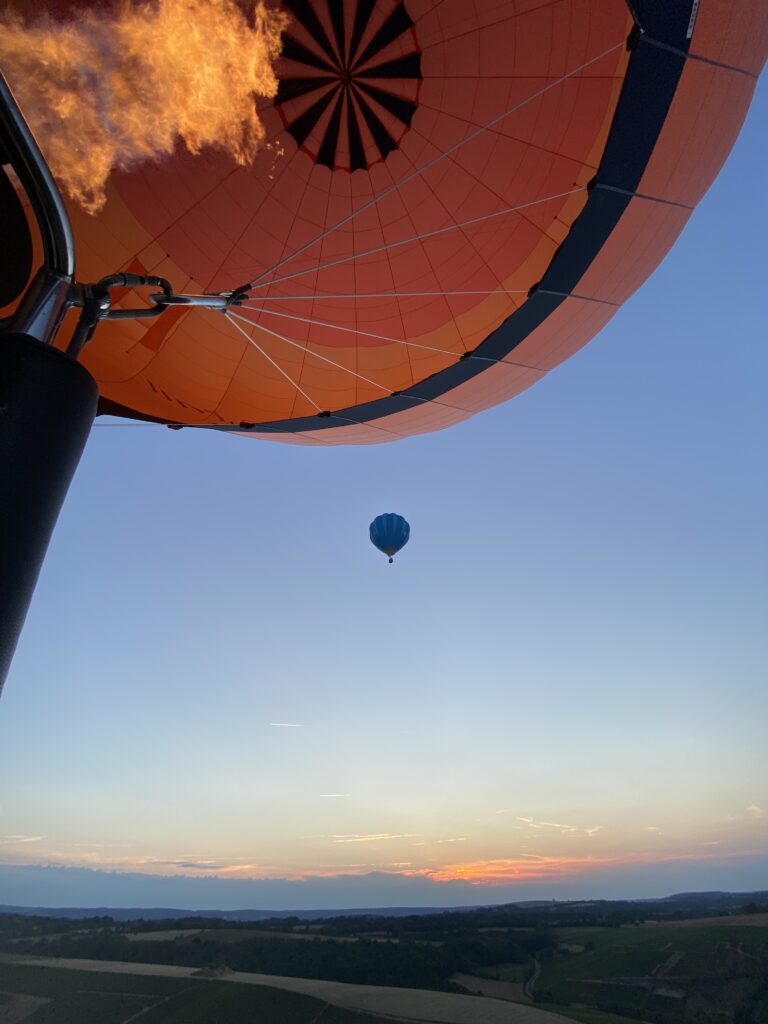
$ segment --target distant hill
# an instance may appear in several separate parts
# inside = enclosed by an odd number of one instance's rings
[[[761,905],[768,902],[768,891],[762,890],[752,892],[734,893],[718,891],[706,892],[689,892],[674,894],[663,898],[658,902],[667,903],[683,904],[702,909],[707,908],[726,910],[752,903]]]
[[[116,921],[184,919],[193,918],[235,921],[259,921],[291,917],[303,920],[313,920],[340,917],[374,916],[379,917],[396,917],[454,912],[478,909],[484,905],[449,908],[419,907],[404,907],[304,910],[268,910],[252,909],[230,910],[192,910],[173,908],[112,908],[108,907],[86,908],[55,908],[0,905],[0,914],[11,914],[60,918],[85,918],[110,917]]]
[[[254,909],[220,910],[214,909],[198,910],[158,907],[147,908],[81,907],[59,908],[0,905],[0,913],[55,918],[86,918],[109,917],[116,921],[156,920],[200,918],[238,922],[259,921],[291,917],[303,920],[314,920],[341,917],[397,917],[431,915],[494,908],[514,907],[526,910],[562,910],[566,908],[617,908],[635,905],[654,905],[658,908],[665,906],[672,912],[699,914],[706,910],[722,913],[735,912],[751,904],[762,907],[768,904],[768,889],[754,892],[684,892],[663,897],[638,900],[624,900],[524,901],[502,904],[481,904],[470,906],[444,908],[426,907],[378,907],[350,909],[329,908],[318,910],[272,910]]]

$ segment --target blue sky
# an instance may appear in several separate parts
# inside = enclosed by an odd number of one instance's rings
[[[0,903],[285,907],[484,903],[530,895],[636,896],[699,888],[768,889],[768,765],[766,757],[766,486],[764,178],[768,121],[764,84],[730,160],[663,265],[588,347],[518,399],[447,431],[379,447],[304,449],[151,426],[96,426],[60,519],[0,706]],[[367,523],[383,510],[401,512],[412,524],[411,542],[392,567],[368,544]]]

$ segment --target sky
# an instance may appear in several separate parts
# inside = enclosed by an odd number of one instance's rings
[[[733,154],[667,259],[592,343],[522,396],[446,431],[375,447],[308,449],[227,437],[219,433],[97,421],[56,530],[0,704],[0,904],[302,909],[378,906],[456,906],[532,898],[643,897],[693,889],[768,889],[767,588],[765,188],[768,89],[763,82]],[[368,523],[385,510],[406,515],[412,540],[392,566],[368,542]]]

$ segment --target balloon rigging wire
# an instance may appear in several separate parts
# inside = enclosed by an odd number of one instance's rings
[[[372,338],[405,346],[421,349],[449,357],[459,357],[464,353],[450,350],[446,350],[424,344],[383,335],[367,331],[300,316],[277,312],[244,304],[241,308],[271,316],[283,318],[346,333]],[[541,368],[522,363],[513,363],[508,360],[503,360],[511,365],[516,365],[523,368],[541,371]],[[493,359],[493,363],[500,360]],[[260,323],[253,326],[262,326]]]
[[[319,411],[322,411],[322,407],[315,402],[300,386],[297,382],[292,379],[287,372],[283,370],[281,366],[241,327],[235,321],[233,315],[229,314],[224,314],[227,318],[238,331],[245,337],[247,341],[259,351],[292,385],[305,399]]]
[[[259,295],[256,301],[262,303],[270,301],[291,301],[295,300],[314,301],[334,299],[352,300],[374,298],[395,298],[473,296],[488,296],[500,294],[514,295],[519,294],[527,294],[531,289],[500,289],[436,291],[355,293],[309,293],[302,295]],[[244,306],[239,308],[253,308]]]
[[[579,186],[575,188],[475,217],[462,222],[454,223],[403,239],[381,245],[362,252],[339,257],[320,264],[260,283],[259,288],[267,287],[308,274],[317,273],[323,270],[417,242],[449,232],[462,229],[535,206],[587,191],[587,186]]]
[[[386,393],[391,395],[391,388],[382,385],[346,366],[318,353],[296,341],[291,339],[260,324],[258,325],[244,317],[231,312],[224,315],[250,340],[250,336],[238,325],[233,323],[236,318],[252,327],[262,331],[314,357],[348,373]],[[320,406],[315,406],[320,410]]]
[[[283,313],[248,305],[243,305],[239,308],[266,315],[299,322],[314,326],[318,326],[341,332],[375,339],[396,344],[422,349],[446,356],[453,357],[462,353],[437,348],[432,346],[383,335],[376,333],[291,314]]]
[[[382,245],[366,251],[341,257],[318,266],[293,273],[266,283],[265,286],[309,273],[315,273],[332,266],[352,261],[448,232],[500,217],[527,208],[586,191],[585,185],[579,187],[479,216],[465,221],[444,226],[425,233]],[[419,348],[449,356],[460,354],[409,341],[284,313],[277,312],[243,304],[243,308],[262,314],[269,315],[381,340],[410,347]],[[239,319],[253,327],[257,326],[269,334],[339,368],[388,393],[392,390],[383,386],[356,372],[319,354],[295,341],[237,314],[227,313],[227,319],[234,323],[234,319]],[[541,368],[518,364],[512,364],[535,370]],[[238,325],[234,324],[242,334],[250,338]],[[311,399],[310,403],[319,408]],[[270,362],[275,362],[267,356]]]
[[[287,279],[283,276],[264,283],[263,278],[276,272],[282,266],[291,261],[311,247],[351,221],[364,211],[376,205],[383,199],[418,177],[488,130],[514,113],[623,46],[627,40],[622,40],[564,74],[477,128],[471,133],[388,187],[339,220],[334,224],[262,272],[238,290],[245,291],[256,286],[263,287],[268,284]]]

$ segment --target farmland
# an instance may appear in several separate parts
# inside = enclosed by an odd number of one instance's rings
[[[561,954],[543,961],[536,985],[536,1001],[551,1006],[583,1005],[631,1018],[668,1024],[687,1021],[705,1022],[731,1020],[738,1024],[761,1024],[768,1021],[768,927],[732,924],[726,919],[715,924],[667,927],[663,925],[604,929],[562,929],[557,932],[562,944],[583,944],[584,952]]]
[[[388,987],[350,985],[304,979],[233,973],[225,980],[202,980],[191,969],[164,965],[77,961],[40,958],[35,962],[11,962],[7,957],[0,961],[0,985],[12,989],[11,1000],[36,1000],[29,1014],[6,1021],[0,1005],[0,1024],[42,1024],[127,1024],[140,1018],[143,1024],[240,1024],[245,1020],[268,1024],[314,1024],[322,1018],[323,1024],[375,1024],[387,1020],[418,1021],[424,1024],[564,1024],[562,1019],[544,1010],[491,999]]]
[[[382,1019],[331,1006],[309,996],[262,987],[240,985],[224,981],[210,982],[201,979],[146,976],[117,973],[59,970],[0,962],[0,990],[5,1001],[0,1001],[0,1022],[4,1021],[4,1010],[19,1003],[18,996],[32,997],[29,1007],[31,1012],[15,1019],[30,1024],[126,1024],[140,1015],[141,1024],[210,1024],[241,1024],[245,1020],[257,1020],[262,1024],[312,1024],[322,1011],[322,1024],[373,1024]]]
[[[73,990],[53,995],[45,988],[0,985],[0,1024],[72,1022],[87,1024],[86,1003],[101,1002],[100,1022],[120,1024],[141,1011],[141,1024],[181,1020],[194,1024],[196,1008],[214,1000],[208,1020],[248,1019],[250,1000],[261,1000],[259,1021],[291,1020],[287,1004],[270,1016],[269,1001],[285,997],[318,999],[323,1024],[336,1024],[330,1010],[434,1021],[553,1022],[556,1014],[586,1024],[768,1024],[768,895],[759,893],[751,899],[724,901],[724,894],[693,894],[647,904],[596,902],[499,906],[437,913],[339,915],[307,920],[294,915],[271,919],[194,916],[116,920],[109,916],[76,918],[0,913],[0,948],[6,969],[22,970],[22,962],[58,966],[62,976],[85,972],[143,976],[143,984],[113,988],[72,982]],[[301,1022],[302,1006],[296,1003],[295,1020]],[[172,986],[156,992],[146,985]]]

